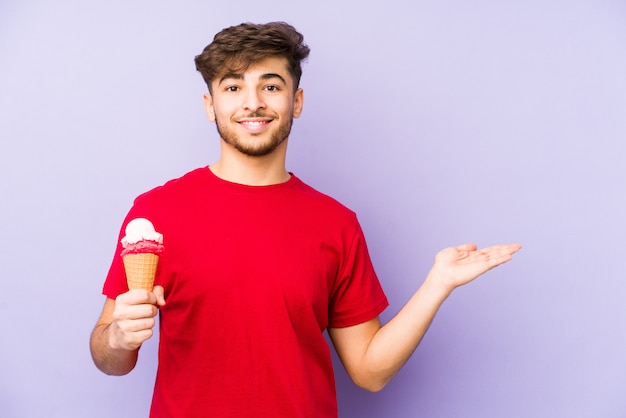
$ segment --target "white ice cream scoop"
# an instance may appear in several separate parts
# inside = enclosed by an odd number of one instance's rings
[[[122,238],[121,242],[124,248],[125,247],[130,244],[134,244],[143,240],[156,242],[162,245],[163,241],[163,237],[161,233],[156,232],[152,222],[144,218],[135,218],[128,223],[125,229],[125,237]]]

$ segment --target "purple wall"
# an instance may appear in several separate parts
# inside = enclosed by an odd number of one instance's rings
[[[396,379],[381,392],[373,395],[354,387],[337,366],[341,418],[396,417],[618,418],[626,416],[626,259],[624,255],[626,155],[626,4],[618,0],[520,1],[460,1],[311,2],[275,1],[208,2],[118,1],[107,2],[2,0],[0,12],[0,232],[6,241],[0,255],[0,417],[146,417],[155,369],[156,340],[145,344],[137,370],[123,378],[104,377],[92,364],[86,343],[104,300],[99,291],[113,251],[119,223],[136,194],[217,158],[217,138],[202,109],[203,84],[191,61],[220,28],[243,21],[287,20],[301,30],[313,50],[304,72],[305,112],[295,125],[290,144],[289,170],[358,211],[378,273],[392,305],[383,316],[388,320],[419,286],[437,249],[469,241],[484,245],[517,240],[525,245],[515,260],[456,292],[444,305],[421,346]]]

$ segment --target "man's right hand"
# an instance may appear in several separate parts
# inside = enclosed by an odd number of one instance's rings
[[[132,351],[136,350],[148,339],[153,335],[153,330],[155,323],[155,317],[158,312],[158,307],[165,304],[163,288],[157,285],[152,292],[146,290],[138,289],[131,290],[118,296],[115,301],[115,305],[112,316],[112,321],[109,327],[108,334],[108,341],[111,348],[115,350],[121,350]]]

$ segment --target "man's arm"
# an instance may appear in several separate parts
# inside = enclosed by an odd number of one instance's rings
[[[422,285],[395,317],[382,327],[378,318],[354,326],[343,328],[329,328],[329,334],[339,357],[351,378],[358,386],[371,391],[381,390],[395,375],[406,362],[415,350],[429,327],[439,308],[455,288],[468,283],[487,271],[510,260],[513,254],[522,247],[518,244],[494,246],[477,251],[475,245],[467,244],[461,246],[448,248],[439,252],[435,258],[435,262]]]
[[[114,300],[109,298],[106,299],[101,315],[91,335],[90,342],[91,355],[96,366],[103,372],[110,375],[123,375],[128,373],[135,367],[139,349],[143,342],[152,336],[155,323],[155,317],[158,311],[157,307],[165,304],[162,287],[156,286],[153,293],[143,290],[133,290],[123,294]]]

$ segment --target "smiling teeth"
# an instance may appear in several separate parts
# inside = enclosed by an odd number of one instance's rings
[[[251,121],[247,121],[242,123],[245,123],[243,124],[258,126],[264,123],[265,122]]]

